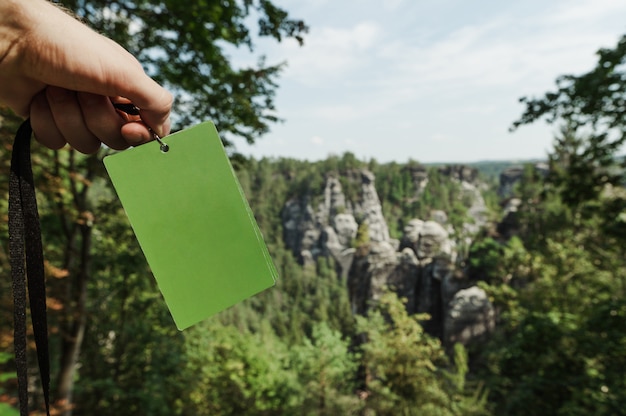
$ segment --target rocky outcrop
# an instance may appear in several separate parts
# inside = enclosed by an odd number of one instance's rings
[[[481,339],[492,330],[495,324],[493,309],[487,298],[476,293],[485,293],[474,285],[456,265],[455,243],[444,228],[438,222],[415,219],[408,223],[405,228],[399,251],[394,250],[389,244],[373,242],[364,250],[358,251],[348,277],[348,285],[354,314],[366,315],[372,300],[378,299],[387,286],[406,300],[407,313],[427,313],[431,318],[423,323],[425,330],[432,335],[439,337],[447,344],[457,342],[468,344],[474,340]]]
[[[513,195],[514,187],[519,181],[523,177],[524,168],[521,166],[514,166],[506,169],[500,174],[499,181],[498,195],[502,198],[507,198]]]
[[[361,199],[360,203],[355,204],[355,215],[359,216],[367,226],[370,240],[376,242],[388,242],[390,239],[388,226],[382,214],[382,208],[374,183],[375,179],[373,174],[369,171],[363,170],[361,173]]]
[[[464,165],[447,165],[439,167],[439,172],[446,176],[447,176],[460,182],[475,183],[477,181],[479,174],[477,169]]]
[[[513,166],[506,169],[500,174],[499,181],[498,195],[503,199],[507,199],[513,196],[515,185],[522,179],[524,172],[524,166]],[[549,171],[549,167],[547,163],[539,162],[533,165],[535,172],[543,176],[547,175]]]
[[[503,212],[501,221],[496,226],[498,233],[502,239],[507,240],[513,236],[518,234],[519,228],[518,210],[522,203],[522,201],[518,198],[510,198],[503,202]]]
[[[406,308],[409,313],[427,313],[431,318],[423,323],[425,330],[441,339],[469,343],[473,338],[472,334],[484,334],[473,322],[488,320],[483,326],[491,328],[494,317],[470,308],[461,309],[462,318],[450,310],[460,302],[456,296],[473,285],[458,266],[459,261],[456,250],[458,233],[448,224],[445,212],[433,212],[432,219],[413,219],[406,224],[400,241],[390,238],[389,230],[375,186],[375,178],[371,172],[364,170],[353,176],[359,181],[360,195],[354,200],[347,200],[339,180],[333,177],[327,178],[322,202],[313,210],[307,198],[289,200],[283,211],[283,220],[285,243],[305,264],[314,262],[318,256],[332,256],[338,268],[338,275],[345,279],[349,292],[352,309],[355,314],[366,315],[372,304],[389,288],[406,300]],[[445,172],[461,184],[483,208],[476,208],[476,212],[485,213],[484,205],[475,170],[458,167]],[[360,224],[368,233],[367,244],[354,248],[354,241]],[[428,179],[416,170],[415,176],[422,183]],[[464,323],[474,326],[467,330]]]
[[[411,165],[407,167],[411,176],[415,190],[415,197],[418,198],[424,191],[429,182],[428,176],[428,172],[425,166],[419,165]]]
[[[371,306],[371,302],[378,300],[392,280],[408,287],[413,287],[414,276],[398,275],[397,270],[399,264],[398,259],[398,254],[388,242],[371,242],[365,247],[360,247],[356,253],[351,267],[348,274],[347,285],[353,313],[360,315],[366,315]]]
[[[450,326],[447,322],[451,316],[449,310],[457,293],[474,285],[456,265],[457,255],[454,242],[445,228],[437,222],[414,219],[409,222],[405,228],[399,251],[395,251],[388,245],[373,243],[368,246],[368,250],[358,251],[348,277],[348,284],[354,313],[366,315],[371,300],[376,300],[387,286],[406,300],[407,313],[427,313],[431,318],[422,323],[426,331],[443,339],[457,339],[464,343],[469,343],[473,338],[462,337],[460,332],[449,334],[445,332],[446,325],[455,330],[462,331],[458,324]],[[472,316],[463,318],[468,322],[472,322],[480,318]]]
[[[323,236],[321,241],[323,252],[332,256],[338,266],[340,275],[345,278],[347,272],[351,266],[355,250],[351,245],[356,235],[358,226],[353,215],[349,214],[338,214],[333,217],[329,226],[324,227]]]
[[[287,247],[291,249],[303,264],[313,264],[319,255],[332,256],[338,266],[338,273],[345,278],[351,266],[355,250],[353,246],[358,227],[357,218],[368,227],[370,240],[380,242],[390,242],[388,227],[383,217],[381,204],[375,189],[374,176],[371,172],[364,170],[357,177],[360,182],[361,191],[359,201],[347,201],[338,178],[331,176],[327,178],[324,190],[323,199],[315,209],[310,205],[310,196],[299,196],[288,201],[282,211],[282,217],[284,240]]]
[[[458,291],[454,296],[450,302],[444,322],[444,344],[448,345],[452,345],[457,342],[465,345],[474,340],[481,340],[487,337],[495,329],[495,314],[494,309],[485,291],[475,286]]]
[[[464,199],[471,202],[468,208],[468,215],[472,218],[473,222],[464,223],[463,226],[466,235],[475,235],[480,229],[482,227],[486,225],[488,220],[487,215],[487,206],[482,194],[485,186],[484,184],[476,184],[468,182],[461,182],[461,190]]]
[[[502,240],[506,241],[519,233],[519,223],[518,210],[522,204],[521,196],[515,194],[515,186],[523,179],[525,167],[516,166],[507,169],[502,172],[500,176],[500,182],[498,192],[501,199],[500,205],[502,209],[502,216],[500,221],[496,226],[497,233]],[[533,164],[534,176],[541,176],[546,177],[549,173],[549,164],[542,162]]]
[[[299,199],[292,199],[288,201],[283,208],[282,212],[283,238],[286,245],[296,254],[298,259],[304,264],[311,262],[316,256],[320,254],[320,249],[318,242],[321,235],[321,230],[319,229],[315,215],[308,202],[308,198],[306,196]]]

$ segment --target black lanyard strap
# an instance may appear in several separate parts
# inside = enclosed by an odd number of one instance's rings
[[[18,381],[20,408],[20,416],[28,416],[28,396],[26,314],[26,285],[28,285],[28,292],[34,336],[47,415],[49,415],[49,388],[50,378],[45,284],[43,254],[40,225],[33,178],[30,153],[30,145],[32,132],[30,121],[26,120],[19,128],[15,138],[12,154],[9,187],[9,244],[11,271],[13,282],[14,308],[14,344]]]

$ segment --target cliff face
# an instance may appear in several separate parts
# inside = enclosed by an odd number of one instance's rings
[[[442,339],[448,346],[455,342],[466,344],[489,333],[494,327],[494,311],[484,291],[468,279],[460,266],[463,260],[458,253],[457,246],[465,244],[484,222],[486,208],[476,177],[476,172],[467,167],[452,167],[442,173],[459,183],[473,220],[457,232],[447,222],[447,214],[441,211],[434,211],[429,219],[415,218],[407,223],[400,240],[391,238],[376,189],[374,175],[366,170],[360,171],[358,177],[359,196],[350,201],[345,197],[339,178],[327,177],[322,201],[314,208],[310,202],[313,196],[302,196],[289,200],[284,207],[282,217],[285,243],[298,257],[303,264],[313,264],[319,256],[331,256],[335,261],[339,277],[345,280],[349,292],[353,313],[365,316],[373,300],[377,301],[387,286],[405,300],[408,313],[428,313],[432,318],[423,323],[425,330]],[[417,198],[428,181],[426,171],[415,172],[414,179],[419,183]],[[360,245],[356,246],[357,231],[368,234],[366,239],[360,238]]]
[[[506,169],[500,174],[499,181],[499,186],[498,193],[501,198],[506,199],[511,197],[514,193],[514,188],[521,180],[524,174],[524,167],[520,165],[512,166]],[[549,167],[547,163],[543,162],[538,162],[533,165],[534,171],[545,177],[549,171]]]

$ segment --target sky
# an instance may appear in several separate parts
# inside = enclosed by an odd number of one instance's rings
[[[539,122],[509,133],[509,128],[525,109],[518,99],[523,96],[539,96],[555,87],[555,78],[564,74],[581,74],[592,69],[597,61],[596,50],[604,47],[613,48],[626,30],[626,0],[531,0],[517,1],[473,0],[274,0],[275,4],[287,10],[293,18],[303,18],[310,28],[302,48],[293,40],[257,42],[253,57],[237,53],[231,57],[236,64],[254,63],[260,54],[266,55],[268,63],[287,62],[278,82],[279,87],[275,100],[278,115],[285,121],[271,126],[271,132],[258,139],[253,146],[236,141],[237,151],[253,157],[286,157],[313,161],[349,152],[365,162],[375,158],[378,162],[472,162],[488,160],[522,160],[546,157],[558,127]]]

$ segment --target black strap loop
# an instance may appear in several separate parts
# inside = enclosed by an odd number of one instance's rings
[[[12,155],[9,188],[9,240],[11,271],[13,282],[14,308],[14,346],[19,388],[20,416],[28,416],[28,379],[26,323],[26,285],[27,283],[33,329],[47,415],[49,416],[49,389],[50,379],[45,282],[42,240],[30,156],[30,145],[32,132],[30,121],[26,120],[19,128],[15,138]]]

